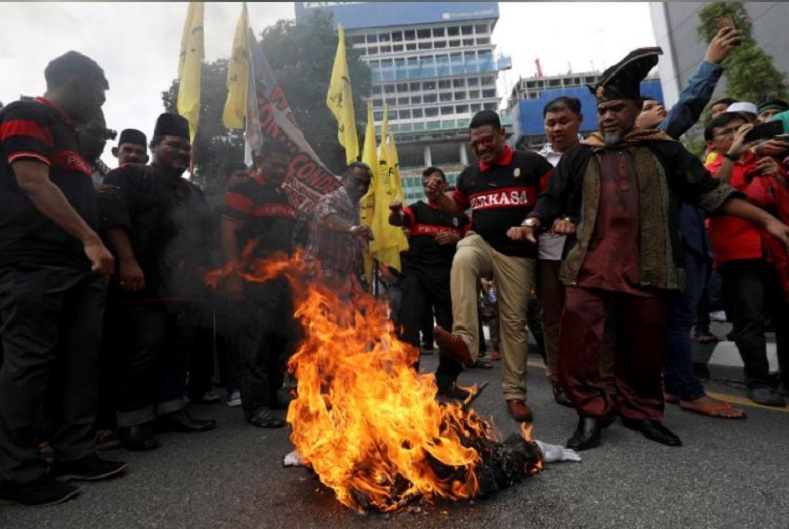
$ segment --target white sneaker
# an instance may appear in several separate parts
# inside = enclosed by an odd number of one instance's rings
[[[712,312],[710,314],[710,319],[711,321],[720,322],[728,322],[725,311],[720,310],[722,311],[718,311]]]
[[[227,400],[227,405],[230,407],[238,407],[242,405],[241,395],[239,391],[233,391],[229,396]]]

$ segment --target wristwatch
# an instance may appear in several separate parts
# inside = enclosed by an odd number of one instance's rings
[[[529,217],[522,222],[521,226],[528,227],[536,229],[540,227],[540,221],[535,217]]]

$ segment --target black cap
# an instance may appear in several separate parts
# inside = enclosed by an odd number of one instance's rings
[[[177,114],[169,113],[163,113],[158,117],[154,131],[154,137],[175,136],[190,139],[189,128],[189,123],[185,118]]]
[[[125,129],[120,133],[120,137],[118,141],[118,145],[129,143],[127,144],[131,144],[140,145],[147,148],[147,140],[145,134],[138,130],[134,129]]]
[[[599,101],[622,99],[640,99],[640,83],[658,62],[658,56],[662,54],[662,49],[658,47],[649,47],[647,48],[640,48],[632,51],[623,59],[603,72],[596,85],[586,85]]]
[[[760,114],[765,111],[770,110],[778,110],[779,112],[783,112],[789,110],[789,105],[786,101],[778,99],[770,99],[759,104],[757,112]]]

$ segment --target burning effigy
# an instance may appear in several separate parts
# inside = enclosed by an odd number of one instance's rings
[[[332,489],[342,504],[358,511],[393,512],[417,500],[466,500],[489,495],[542,470],[542,454],[531,438],[530,427],[500,443],[492,426],[463,402],[438,402],[434,375],[418,373],[413,367],[418,359],[418,349],[398,340],[384,301],[362,293],[345,300],[321,284],[309,281],[310,272],[299,256],[289,259],[255,261],[244,266],[241,275],[250,281],[264,281],[282,273],[292,282],[296,315],[303,327],[303,340],[289,361],[289,369],[297,381],[297,396],[290,403],[286,419],[292,428],[291,440],[305,464],[313,470],[324,485]]]

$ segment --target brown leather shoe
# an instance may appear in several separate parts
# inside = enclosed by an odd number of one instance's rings
[[[439,352],[444,355],[463,364],[466,367],[474,367],[475,361],[472,357],[468,347],[464,341],[459,337],[450,333],[439,326],[435,326],[433,332],[434,339],[439,348]]]
[[[511,399],[506,401],[508,412],[513,419],[519,422],[533,422],[533,413],[530,407],[521,399]]]

